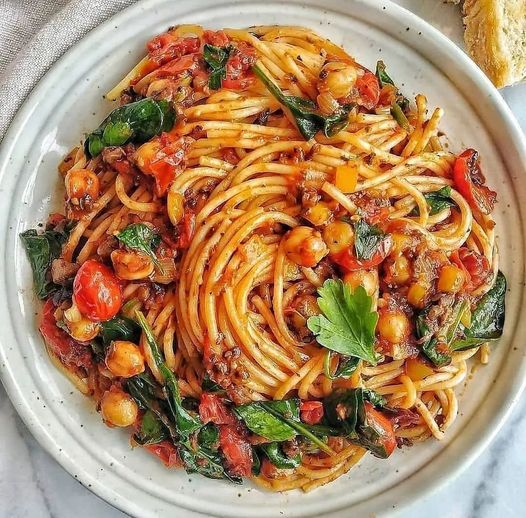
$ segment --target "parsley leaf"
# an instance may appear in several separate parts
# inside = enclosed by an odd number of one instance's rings
[[[209,87],[214,90],[217,90],[221,88],[222,81],[226,76],[226,66],[232,49],[230,46],[224,47],[220,47],[208,44],[205,44],[203,50],[203,58],[210,68],[211,72],[209,78]]]
[[[380,245],[386,235],[380,228],[374,225],[369,225],[364,219],[360,219],[355,225],[355,247],[356,257],[361,260],[370,260],[379,248]]]
[[[137,223],[129,225],[115,237],[129,248],[143,253],[149,256],[157,267],[162,269],[153,249],[159,245],[160,241],[160,235],[144,223]]]
[[[375,365],[377,361],[374,349],[375,331],[379,313],[371,311],[372,300],[363,287],[359,286],[352,292],[349,286],[338,280],[328,279],[319,290],[318,304],[323,314],[310,317],[307,322],[307,326],[314,334],[318,343],[327,348],[345,355],[360,358]]]

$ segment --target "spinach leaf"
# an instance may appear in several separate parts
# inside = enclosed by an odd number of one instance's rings
[[[399,93],[399,89],[391,78],[387,73],[385,63],[382,61],[378,61],[376,68],[376,76],[377,76],[380,88],[384,87],[386,85],[390,85],[394,87],[396,94],[396,98],[391,107],[391,114],[401,127],[408,132],[411,130],[409,122],[405,114],[409,107],[409,100]]]
[[[324,399],[325,416],[329,424],[341,430],[348,439],[364,447],[380,458],[386,458],[388,453],[383,445],[382,440],[385,431],[379,428],[375,422],[369,422],[364,402],[368,402],[377,407],[383,407],[386,403],[384,398],[372,391],[367,389],[358,388],[346,390],[337,390]]]
[[[164,131],[170,131],[175,121],[175,112],[167,101],[157,101],[151,98],[148,98],[121,106],[112,111],[99,127],[87,136],[84,146],[86,155],[90,157],[94,157],[101,153],[104,148],[110,146],[120,146],[129,142],[142,143],[147,141]]]
[[[451,197],[451,186],[445,186],[435,191],[430,192],[423,194],[426,201],[429,206],[429,214],[434,215],[440,212],[448,207],[456,207],[456,203],[454,201]],[[411,215],[418,216],[419,214],[419,210],[417,206],[411,213]]]
[[[257,402],[238,406],[234,408],[235,414],[242,420],[251,431],[270,440],[279,442],[293,438],[297,434],[302,435],[318,446],[324,451],[332,454],[332,450],[311,431],[310,427],[301,423],[299,416],[299,399],[290,399],[288,400]]]
[[[331,351],[328,351],[324,363],[324,373],[326,377],[332,380],[340,378],[346,379],[350,378],[358,366],[360,359],[357,357],[342,355],[340,355],[338,366],[334,374],[331,374],[330,369],[331,358],[332,354]]]
[[[158,400],[155,394],[156,384],[148,375],[144,373],[130,378],[126,380],[125,387],[128,392],[134,399],[137,403],[140,409],[152,412],[164,426],[168,432],[174,443],[178,441],[179,435],[174,425],[165,412],[160,400]],[[141,442],[140,439],[136,442]]]
[[[177,432],[181,438],[187,438],[194,432],[200,428],[202,424],[198,417],[191,414],[183,407],[180,393],[176,376],[167,366],[162,357],[152,329],[141,311],[136,311],[137,320],[145,335],[148,344],[150,348],[152,357],[156,365],[164,379],[166,392],[168,397],[168,401],[171,412],[175,420],[176,428]]]
[[[36,294],[39,299],[45,299],[61,287],[53,283],[50,277],[50,270],[53,260],[58,258],[61,254],[62,246],[67,240],[69,232],[65,230],[61,232],[54,230],[48,230],[40,234],[34,229],[29,229],[19,235],[22,242],[32,269],[34,289]]]
[[[377,63],[376,68],[376,76],[377,76],[380,88],[387,84],[393,85],[394,87],[394,82],[387,73],[386,71],[386,67],[385,63],[381,60],[380,59]]]
[[[392,105],[390,111],[391,114],[401,128],[410,133],[411,127],[407,118],[400,104],[396,100]]]
[[[316,105],[310,100],[295,96],[287,96],[283,92],[271,79],[267,77],[261,68],[256,64],[252,68],[255,74],[278,101],[289,110],[293,117],[300,132],[306,140],[310,140],[319,131],[323,131],[325,136],[330,137],[343,130],[348,124],[349,113],[355,105],[351,104],[342,106],[329,116],[322,115],[317,109]]]
[[[110,320],[101,323],[101,330],[100,334],[103,344],[105,347],[109,346],[112,341],[117,340],[124,340],[138,343],[140,336],[140,328],[136,322],[129,318],[117,316]]]
[[[355,247],[356,257],[361,260],[370,260],[379,248],[386,235],[380,228],[375,225],[369,225],[363,218],[354,224],[355,236]]]
[[[168,436],[166,428],[159,417],[151,410],[147,410],[144,414],[141,421],[141,426],[138,432],[134,436],[134,440],[139,444],[144,445],[155,444],[165,440]]]
[[[226,66],[232,49],[230,46],[224,47],[220,47],[208,44],[205,44],[203,50],[203,58],[210,68],[211,72],[209,78],[209,87],[214,90],[221,89],[222,80],[226,78]]]
[[[295,468],[299,466],[301,462],[301,457],[299,453],[291,457],[286,456],[281,448],[280,443],[276,442],[272,442],[270,443],[262,444],[261,447],[262,450],[268,458],[271,463],[280,469],[288,469]]]
[[[258,476],[260,474],[261,470],[261,461],[258,452],[256,448],[252,447],[252,456],[253,460],[252,469],[252,473],[254,476]]]
[[[213,450],[217,450],[219,441],[219,430],[217,426],[212,423],[209,423],[202,427],[198,433],[198,442],[200,446]]]
[[[475,347],[489,340],[495,340],[501,337],[503,330],[505,319],[505,296],[507,283],[504,274],[499,271],[496,277],[493,287],[481,298],[472,314],[471,324],[469,328],[464,329],[464,338],[453,342],[451,346],[452,350],[463,350]]]
[[[426,318],[428,314],[430,306],[419,313],[416,318],[415,321],[416,332],[417,338],[422,338],[426,337],[428,338],[422,345],[422,351],[424,354],[435,366],[440,367],[447,365],[451,362],[451,357],[449,354],[438,348],[438,339],[434,336],[430,336],[430,329],[426,322]]]
[[[272,441],[282,441],[291,439],[296,435],[296,431],[285,421],[281,417],[269,412],[263,405],[263,403],[256,402],[234,407],[233,410],[238,417],[245,422],[246,426],[253,432]],[[267,404],[281,414],[287,413],[292,418],[299,420],[299,405],[298,400],[267,401]]]
[[[230,475],[225,469],[223,465],[223,460],[219,452],[202,447],[193,450],[189,444],[179,444],[178,451],[185,468],[188,473],[198,473],[208,478],[217,479],[227,479],[235,483],[241,483],[241,478]]]
[[[363,287],[359,286],[353,291],[340,280],[327,279],[319,291],[318,304],[323,314],[310,317],[307,322],[307,326],[314,334],[318,343],[323,346],[344,355],[360,358],[372,364],[376,364],[376,354],[374,350],[375,330],[378,318],[378,313],[372,310],[372,300]]]
[[[143,223],[135,223],[128,226],[116,235],[117,239],[129,248],[143,253],[149,256],[157,267],[160,268],[160,264],[154,251],[160,244],[160,235],[147,225]]]

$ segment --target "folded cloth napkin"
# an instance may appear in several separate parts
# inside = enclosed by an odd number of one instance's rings
[[[2,15],[0,26],[0,142],[5,134],[12,119],[29,93],[49,68],[63,53],[92,29],[137,0],[0,0],[0,11]]]

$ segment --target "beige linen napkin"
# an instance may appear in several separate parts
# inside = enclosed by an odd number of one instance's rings
[[[92,29],[131,4],[136,0],[0,0],[0,140],[2,139],[10,123],[20,106],[36,84],[49,68],[63,53]]]

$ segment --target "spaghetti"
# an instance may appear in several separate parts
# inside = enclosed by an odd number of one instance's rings
[[[268,26],[210,32],[198,26],[178,26],[148,42],[148,54],[106,97],[122,104],[59,165],[66,187],[66,215],[51,214],[45,234],[29,230],[21,235],[33,268],[37,295],[46,300],[40,327],[52,360],[82,392],[94,398],[107,425],[133,427],[132,444],[143,446],[166,463],[214,478],[250,477],[270,490],[315,489],[347,473],[367,451],[385,459],[398,447],[434,437],[440,441],[457,416],[458,402],[454,389],[466,378],[468,360],[480,350],[480,362],[488,363],[488,342],[500,337],[504,320],[505,277],[499,272],[492,212],[496,196],[485,184],[475,150],[456,155],[446,149],[438,127],[444,111],[437,107],[428,119],[427,98],[418,94],[414,106],[404,97],[379,61],[375,75],[334,44],[306,28]]]

